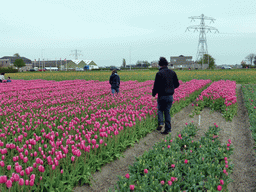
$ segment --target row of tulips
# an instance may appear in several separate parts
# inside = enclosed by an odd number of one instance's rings
[[[247,109],[249,117],[250,124],[250,128],[252,132],[252,136],[256,143],[256,85],[253,85],[250,84],[242,86],[243,97],[244,99],[245,105]]]
[[[185,127],[181,133],[174,139],[171,139],[171,134],[169,135],[163,140],[155,145],[152,150],[144,153],[141,157],[137,158],[133,166],[128,167],[130,172],[123,176],[119,176],[119,180],[113,189],[109,189],[109,191],[127,192],[128,191],[170,191],[174,192],[187,191],[226,191],[228,183],[231,182],[230,176],[233,166],[230,160],[230,156],[233,152],[233,147],[230,139],[222,146],[218,138],[218,134],[219,130],[218,125],[211,126],[205,136],[201,137],[199,141],[194,140],[194,136],[196,135],[197,127],[192,123]]]
[[[50,191],[54,190],[72,191],[73,186],[79,184],[90,183],[91,174],[97,170],[103,165],[121,156],[123,151],[155,128],[157,123],[155,116],[157,110],[156,106],[156,102],[151,100],[151,96],[153,81],[149,81],[141,83],[135,82],[122,82],[122,88],[124,91],[120,93],[118,98],[114,99],[109,93],[109,82],[87,81],[78,80],[74,81],[57,82],[51,81],[49,82],[41,80],[37,82],[23,81],[17,82],[18,86],[10,91],[6,85],[1,85],[4,90],[0,95],[2,101],[0,107],[1,124],[0,131],[0,150],[1,156],[0,167],[0,186],[3,191],[8,189],[14,191],[28,190],[37,191]],[[177,106],[183,102],[187,103],[191,98],[195,98],[210,81],[204,80],[198,80],[190,82],[181,82],[181,89],[176,89],[177,98],[174,94],[175,101]]]
[[[192,117],[195,114],[199,115],[204,107],[210,107],[212,110],[221,111],[221,112],[223,116],[226,120],[232,121],[233,117],[237,114],[237,107],[236,86],[236,82],[234,81],[226,80],[219,80],[221,81],[214,82],[206,89],[202,92],[200,96],[196,99],[196,104],[192,104],[193,107],[194,105],[194,110],[191,115]]]

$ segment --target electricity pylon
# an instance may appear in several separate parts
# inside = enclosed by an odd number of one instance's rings
[[[74,52],[72,51],[76,52],[73,54],[69,54],[75,56],[75,59],[78,60],[78,56],[83,56],[83,55],[78,53],[78,50],[80,52],[82,51],[75,49],[77,50],[73,50],[70,52]]]
[[[215,33],[219,32],[218,29],[215,28],[210,26],[206,26],[205,24],[205,20],[211,20],[210,24],[212,22],[213,22],[213,24],[215,19],[211,17],[207,17],[203,14],[200,16],[198,16],[188,17],[191,18],[191,22],[192,21],[196,19],[200,19],[201,21],[200,25],[196,25],[187,27],[186,31],[190,29],[194,29],[194,32],[200,30],[199,39],[198,48],[197,50],[196,61],[199,61],[201,58],[203,61],[204,54],[208,54],[207,42],[206,37],[206,32],[212,32],[212,30],[216,32]]]

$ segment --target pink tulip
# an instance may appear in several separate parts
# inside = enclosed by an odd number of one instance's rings
[[[163,184],[164,186],[165,182],[163,180],[160,182],[162,186]]]
[[[8,165],[7,168],[7,170],[11,170],[11,165]]]
[[[20,170],[20,175],[23,176],[24,176],[24,170],[22,170],[21,172]]]
[[[30,174],[30,170],[31,169],[27,168],[26,167],[25,172],[28,176]]]
[[[146,169],[144,169],[144,173],[146,173],[147,175],[148,171],[147,169]]]
[[[129,179],[130,175],[128,173],[124,176],[128,179]]]
[[[14,177],[15,181],[19,181],[20,178],[18,174],[15,174]]]
[[[33,180],[35,179],[35,174],[33,174],[30,176],[30,180],[34,179]]]
[[[29,183],[30,186],[33,186],[34,184],[34,179],[31,179]]]
[[[135,188],[135,186],[134,185],[130,185],[130,190],[132,190],[132,192]]]
[[[24,184],[24,180],[25,179],[21,178],[19,180],[19,185],[23,186]]]
[[[24,160],[23,158],[24,163],[27,163],[28,161],[28,157],[24,157]]]
[[[5,183],[3,177],[4,176],[0,176],[0,183]]]
[[[5,165],[4,161],[0,161],[0,166],[2,167],[6,166]]]
[[[223,185],[224,185],[224,181],[222,180],[220,180],[220,184]]]
[[[6,182],[6,186],[7,188],[11,188],[12,186],[12,182],[13,181],[9,180]]]
[[[172,185],[172,181],[168,181],[168,185],[172,186],[170,185]]]
[[[218,191],[221,191],[222,190],[222,186],[220,185],[218,185],[217,188]]]

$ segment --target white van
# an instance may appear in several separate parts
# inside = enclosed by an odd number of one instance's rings
[[[76,71],[85,71],[83,70],[85,69],[81,68],[76,67]]]

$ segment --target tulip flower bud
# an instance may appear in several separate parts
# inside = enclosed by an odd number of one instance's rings
[[[13,181],[9,180],[6,182],[6,186],[7,188],[11,188],[12,186],[12,182]]]
[[[21,178],[19,180],[19,185],[23,186],[24,184],[24,180],[25,179]]]
[[[7,168],[7,170],[11,170],[11,165],[8,165]]]

